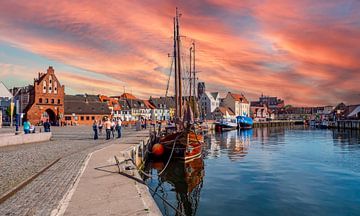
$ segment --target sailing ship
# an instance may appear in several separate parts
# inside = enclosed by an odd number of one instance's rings
[[[193,84],[192,80],[195,79],[195,44],[193,43],[190,49],[190,67],[191,69],[193,66],[194,77],[190,79],[190,86],[189,97],[183,97],[183,86],[182,79],[183,81],[181,51],[181,43],[179,23],[179,14],[176,8],[176,15],[174,18],[174,48],[173,52],[175,79],[174,87],[175,97],[175,116],[174,120],[175,126],[167,129],[167,133],[161,137],[159,142],[164,148],[165,155],[174,158],[176,158],[187,161],[200,157],[202,152],[202,146],[204,141],[202,136],[197,129],[197,125],[194,119],[194,112],[196,108],[195,92],[192,97],[192,86],[195,90],[195,80]]]

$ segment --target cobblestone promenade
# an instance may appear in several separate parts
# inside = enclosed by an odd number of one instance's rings
[[[86,157],[89,153],[106,146],[117,141],[115,140],[106,141],[103,134],[98,141],[93,140],[91,127],[79,126],[77,127],[66,127],[62,128],[56,127],[52,128],[53,134],[52,140],[48,142],[20,145],[0,148],[0,194],[2,194],[20,183],[40,170],[54,160],[61,158],[60,161],[55,164],[10,198],[0,205],[0,215],[49,215],[52,209],[56,208],[66,191],[73,182],[81,167]],[[129,134],[131,129],[124,129],[124,137]]]

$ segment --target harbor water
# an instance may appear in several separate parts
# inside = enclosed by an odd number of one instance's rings
[[[291,128],[259,128],[241,131],[231,131],[218,134],[207,134],[206,143],[203,149],[203,157],[186,164],[179,162],[171,162],[163,174],[159,177],[145,179],[155,200],[164,215],[328,215],[360,215],[360,132],[348,130],[342,131],[313,129],[301,127]],[[145,169],[155,175],[165,166],[163,162],[150,162]]]

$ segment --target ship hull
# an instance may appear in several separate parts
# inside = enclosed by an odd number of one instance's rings
[[[161,143],[164,147],[165,151],[165,156],[186,161],[188,161],[192,160],[201,156],[202,150],[203,140],[203,136],[192,131],[185,131],[181,132],[176,132],[172,134],[167,135],[161,138],[160,139],[160,145]],[[172,154],[171,156],[171,152],[173,152]],[[175,142],[175,147],[174,145]],[[174,151],[173,149],[174,146]]]

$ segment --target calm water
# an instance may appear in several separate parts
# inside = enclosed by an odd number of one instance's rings
[[[164,198],[185,215],[360,215],[360,134],[354,131],[313,130],[301,128],[264,128],[244,131],[232,131],[221,134],[207,135],[203,159],[199,159],[187,164],[177,163],[171,163],[166,172],[160,178],[146,179],[147,184],[159,195],[153,196],[164,215],[176,215],[176,211],[169,207],[159,196]],[[150,163],[147,168],[154,174],[164,166],[162,162]]]

